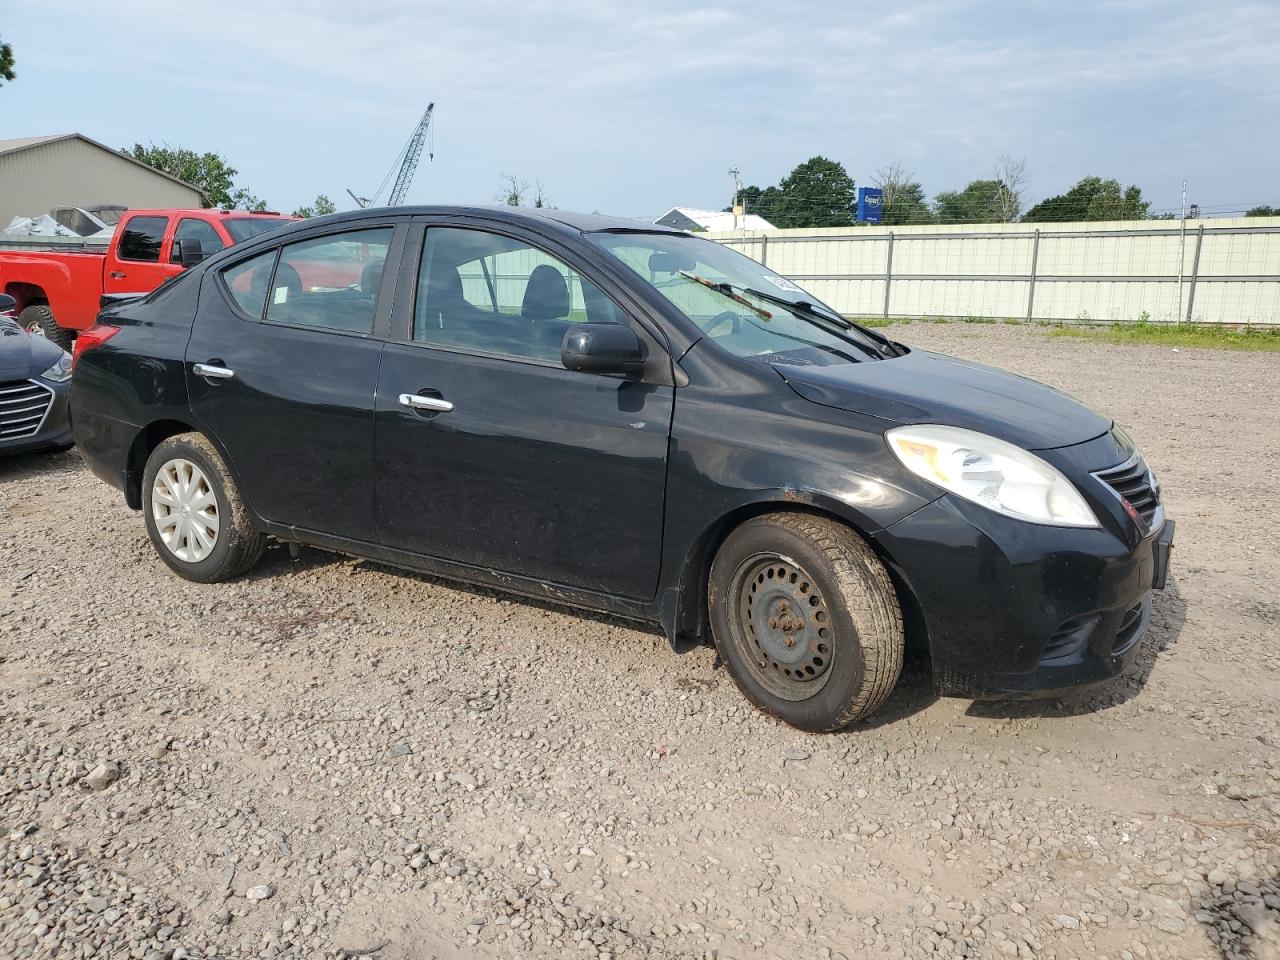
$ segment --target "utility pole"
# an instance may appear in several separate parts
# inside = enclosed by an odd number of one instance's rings
[[[732,202],[733,222],[733,229],[736,231],[739,225],[739,212],[740,208],[739,203],[741,187],[740,171],[736,165],[728,171],[733,183],[733,198]]]

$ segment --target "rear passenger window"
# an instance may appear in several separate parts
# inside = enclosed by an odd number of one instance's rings
[[[133,217],[126,224],[121,233],[118,248],[119,259],[146,262],[159,261],[164,233],[168,222],[166,217]]]
[[[377,298],[393,229],[388,227],[343,233],[287,245],[282,248],[267,300],[266,321],[366,334],[372,331]]]
[[[620,311],[599,288],[557,258],[518,240],[478,230],[433,227],[427,231],[416,297],[413,335],[415,340],[466,350],[558,362],[563,335],[573,322],[623,322]]]
[[[223,271],[223,281],[234,300],[243,311],[257,319],[262,318],[266,302],[266,298],[276,254],[276,250],[272,250],[243,262]]]

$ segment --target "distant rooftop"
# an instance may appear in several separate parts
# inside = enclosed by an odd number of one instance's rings
[[[774,225],[760,216],[749,213],[736,218],[731,212],[716,211],[687,207],[674,207],[655,221],[658,224],[684,230],[731,231],[735,229],[756,230],[770,230],[775,229]]]
[[[43,143],[65,139],[72,134],[55,135],[8,139],[0,139],[0,154],[17,151]]]

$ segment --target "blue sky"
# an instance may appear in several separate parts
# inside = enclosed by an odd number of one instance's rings
[[[462,3],[238,0],[210,4],[122,0],[117,3],[0,1],[0,36],[14,45],[19,79],[0,89],[0,138],[78,131],[113,146],[153,141],[219,151],[240,171],[239,181],[278,209],[289,210],[323,192],[347,208],[346,187],[364,194],[376,189],[429,99],[436,102],[435,161],[422,160],[410,202],[491,202],[504,172],[543,182],[549,201],[562,208],[651,217],[674,205],[718,207],[727,202],[730,166],[738,165],[746,182],[768,185],[813,153],[839,159],[861,184],[893,160],[914,172],[930,196],[987,175],[1001,152],[1027,159],[1029,201],[1059,192],[1087,173],[1137,183],[1157,209],[1177,208],[1182,178],[1206,212],[1280,201],[1280,3],[1123,0],[1108,2],[738,2],[555,0],[516,4],[485,0]]]

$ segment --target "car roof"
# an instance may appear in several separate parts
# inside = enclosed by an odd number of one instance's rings
[[[635,231],[678,234],[684,232],[645,220],[579,213],[549,208],[530,208],[501,205],[414,205],[397,207],[365,208],[327,216],[323,220],[327,223],[336,223],[392,213],[399,215],[458,215],[473,216],[496,221],[573,233],[617,231]]]
[[[283,219],[291,222],[301,218],[276,211],[251,211],[217,208],[146,208],[122,207],[115,205],[99,205],[95,207],[80,207],[90,212],[106,209],[119,209],[123,211],[122,216],[165,216],[169,217],[178,216],[197,218],[228,219],[259,218],[264,219]]]

